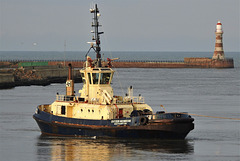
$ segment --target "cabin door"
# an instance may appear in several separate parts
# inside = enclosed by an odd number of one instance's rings
[[[68,106],[67,109],[67,117],[72,117],[73,111],[73,107],[72,106]]]
[[[123,109],[119,109],[119,118],[123,118]]]

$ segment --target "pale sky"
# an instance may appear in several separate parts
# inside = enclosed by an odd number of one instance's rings
[[[0,51],[64,51],[64,41],[66,41],[66,50],[71,51],[87,51],[90,45],[85,42],[91,41],[91,22],[92,15],[89,10],[92,3],[97,3],[101,14],[100,22],[103,26],[99,31],[104,31],[104,35],[101,35],[101,46],[103,51],[214,51],[215,39],[215,29],[218,19],[222,22],[224,31],[223,38],[223,43],[224,51],[240,51],[240,44],[239,40],[240,34],[240,5],[239,0],[117,0],[101,0],[97,1],[79,0],[0,0]]]

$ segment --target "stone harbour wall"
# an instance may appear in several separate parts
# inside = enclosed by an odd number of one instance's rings
[[[44,85],[42,86],[48,85],[52,83],[62,83],[66,82],[68,74],[68,68],[64,68],[54,67],[56,68],[48,67],[41,68],[33,67],[35,68],[30,67],[32,68],[19,68],[8,70],[1,70],[0,73],[0,89],[3,89],[12,88],[16,86],[40,85]],[[74,70],[73,73],[73,77],[75,82],[82,82],[80,74],[78,70]]]

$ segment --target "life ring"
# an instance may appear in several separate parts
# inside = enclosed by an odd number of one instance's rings
[[[148,118],[146,117],[140,117],[139,120],[140,125],[146,125],[148,122]]]

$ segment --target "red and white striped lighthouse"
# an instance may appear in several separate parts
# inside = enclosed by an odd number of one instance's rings
[[[222,36],[223,34],[222,25],[220,21],[219,20],[216,26],[216,32],[215,30],[216,37],[215,48],[214,53],[212,59],[221,59],[221,60],[225,59],[223,48]]]

